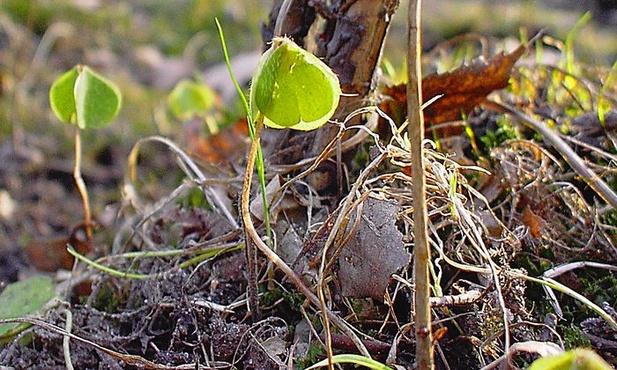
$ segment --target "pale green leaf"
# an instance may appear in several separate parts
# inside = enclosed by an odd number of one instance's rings
[[[168,97],[168,106],[175,117],[181,120],[188,120],[195,116],[203,116],[205,112],[211,108],[215,101],[215,94],[210,87],[204,84],[188,80],[182,80],[177,84]]]
[[[533,362],[528,370],[610,370],[613,368],[608,364],[597,354],[591,350],[582,348],[578,348],[559,355],[543,357]]]
[[[264,125],[275,128],[291,128],[299,130],[311,130],[319,127],[326,123],[333,115],[338,105],[341,92],[338,79],[328,66],[312,54],[306,51],[287,38],[274,38],[271,48],[262,55],[253,79],[250,96],[251,108],[255,115],[257,109],[264,117]]]
[[[42,309],[55,295],[54,287],[51,278],[43,276],[37,275],[22,281],[10,284],[4,289],[0,295],[0,319],[7,319],[24,317],[34,313]],[[0,324],[0,339],[12,336],[19,332],[25,325],[17,323],[15,324]]]
[[[115,118],[119,111],[121,106],[121,94],[119,90],[113,83],[102,76],[96,73],[87,67],[83,67],[75,83],[74,91],[77,115],[77,123],[81,129],[88,128],[101,128],[107,126]]]
[[[363,366],[370,369],[375,370],[392,370],[392,368],[379,362],[367,357],[359,355],[349,354],[340,354],[332,357],[332,361],[334,364],[347,363],[351,363],[357,365]],[[324,367],[328,365],[328,361],[329,360],[325,359],[307,368],[306,370],[310,370],[315,369],[320,367]]]
[[[74,94],[74,88],[78,75],[78,68],[75,67],[56,79],[51,86],[49,94],[50,104],[53,111],[59,119],[67,123],[76,123],[76,110]]]

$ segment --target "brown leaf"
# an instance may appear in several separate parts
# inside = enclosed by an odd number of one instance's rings
[[[78,224],[71,232],[70,236],[67,239],[66,237],[43,240],[37,240],[31,242],[25,246],[26,255],[33,266],[42,271],[54,272],[60,269],[71,270],[75,258],[67,252],[67,245],[71,245],[77,252],[83,255],[89,253],[93,248],[92,242],[87,240],[84,234],[85,224]]]
[[[184,139],[187,147],[187,151],[193,156],[212,166],[226,166],[245,154],[245,151],[248,146],[248,130],[246,120],[242,119],[237,122],[213,135],[203,135],[207,131],[204,127],[204,123],[198,117],[195,120],[185,123],[183,130]]]
[[[463,114],[467,114],[476,106],[484,100],[490,92],[507,87],[512,67],[527,49],[527,45],[521,45],[509,54],[501,53],[487,61],[479,58],[450,72],[438,75],[434,73],[424,78],[422,84],[422,92],[424,101],[428,101],[439,95],[444,95],[424,109],[424,118],[427,125],[431,125],[460,119]],[[385,88],[382,93],[387,97],[381,105],[382,110],[386,112],[397,122],[402,122],[407,114],[406,85],[403,84]],[[441,137],[445,137],[459,134],[462,129],[456,127],[444,132],[437,133]]]
[[[355,234],[348,244],[342,251],[339,257],[339,266],[338,275],[343,296],[360,298],[369,297],[381,301],[388,285],[391,275],[409,264],[410,256],[404,246],[402,239],[403,235],[397,228],[395,224],[398,207],[396,203],[369,198],[364,203],[362,214]]]
[[[544,232],[545,227],[546,223],[542,218],[535,213],[533,211],[527,204],[523,210],[521,216],[521,220],[525,226],[527,226],[531,235],[535,238],[541,238]]]

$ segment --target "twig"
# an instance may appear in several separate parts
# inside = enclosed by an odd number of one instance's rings
[[[254,321],[258,321],[260,317],[256,271],[256,256],[254,244],[256,240],[251,234],[249,229],[254,229],[250,213],[250,191],[253,172],[258,149],[260,146],[260,138],[263,127],[263,117],[259,115],[253,137],[252,137],[250,150],[248,156],[246,170],[241,197],[241,210],[245,233],[245,241],[246,251],[248,284],[247,285],[247,300],[249,311],[251,312]],[[258,236],[257,239],[261,240]]]
[[[426,176],[424,168],[423,140],[424,136],[424,125],[421,107],[422,102],[421,75],[421,18],[422,0],[410,0],[408,11],[407,39],[408,43],[407,68],[408,72],[407,103],[409,125],[408,129],[410,144],[413,191],[414,225],[414,262],[415,300],[416,361],[418,370],[433,370],[434,364],[432,345],[429,272],[430,252],[428,241],[426,191]]]
[[[599,268],[608,270],[613,271],[617,271],[617,266],[613,265],[596,262],[590,261],[577,261],[569,263],[560,265],[545,271],[543,274],[543,277],[554,278],[567,272],[575,269],[588,267]]]
[[[67,370],[74,370],[71,358],[70,351],[70,337],[65,335],[63,338],[63,353]],[[66,316],[65,323],[65,329],[69,334],[72,330],[72,315],[71,311],[67,308],[64,312]]]

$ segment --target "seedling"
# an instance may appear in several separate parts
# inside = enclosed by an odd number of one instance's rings
[[[267,236],[270,237],[269,219],[265,187],[264,163],[258,133],[263,125],[273,128],[288,128],[307,131],[315,129],[325,124],[332,116],[338,105],[341,92],[338,78],[326,64],[285,37],[275,37],[269,50],[262,55],[253,76],[249,103],[232,72],[222,28],[217,18],[215,21],[218,29],[224,55],[230,75],[243,104],[248,118],[248,128],[251,139],[257,146],[256,154],[257,168],[263,200]],[[254,166],[255,158],[249,158],[250,166]]]
[[[249,283],[247,289],[249,308],[257,319],[258,315],[257,290],[254,261],[255,257],[254,245],[285,274],[313,303],[320,304],[318,300],[295,274],[260,238],[253,225],[249,211],[250,190],[255,161],[257,161],[258,171],[264,207],[266,230],[270,241],[269,216],[267,210],[263,157],[260,145],[260,135],[263,125],[274,128],[288,128],[302,130],[313,130],[325,124],[333,115],[338,105],[341,92],[338,79],[326,64],[285,37],[275,37],[269,50],[264,53],[253,76],[249,104],[232,73],[221,26],[216,22],[229,72],[246,110],[249,131],[252,143],[248,158],[241,200],[241,213],[245,228]]]
[[[191,119],[195,116],[201,116],[214,105],[215,98],[215,94],[210,87],[203,83],[186,79],[180,81],[174,88],[168,97],[168,106],[175,117],[180,120],[186,121]]]
[[[115,85],[86,66],[78,65],[56,79],[50,89],[49,96],[51,108],[59,119],[68,124],[75,125],[75,163],[73,175],[80,193],[84,207],[85,228],[87,239],[91,240],[91,213],[87,188],[81,174],[81,143],[80,130],[90,128],[96,129],[106,127],[117,115],[121,107],[121,93]]]

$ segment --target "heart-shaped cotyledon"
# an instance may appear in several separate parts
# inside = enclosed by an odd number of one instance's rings
[[[263,115],[265,125],[274,128],[289,128],[306,131],[315,129],[326,123],[332,116],[338,105],[341,92],[338,78],[327,65],[318,58],[300,47],[287,37],[278,37],[273,39],[271,47],[262,56],[260,60],[252,82],[250,98],[255,115],[259,113]]]

